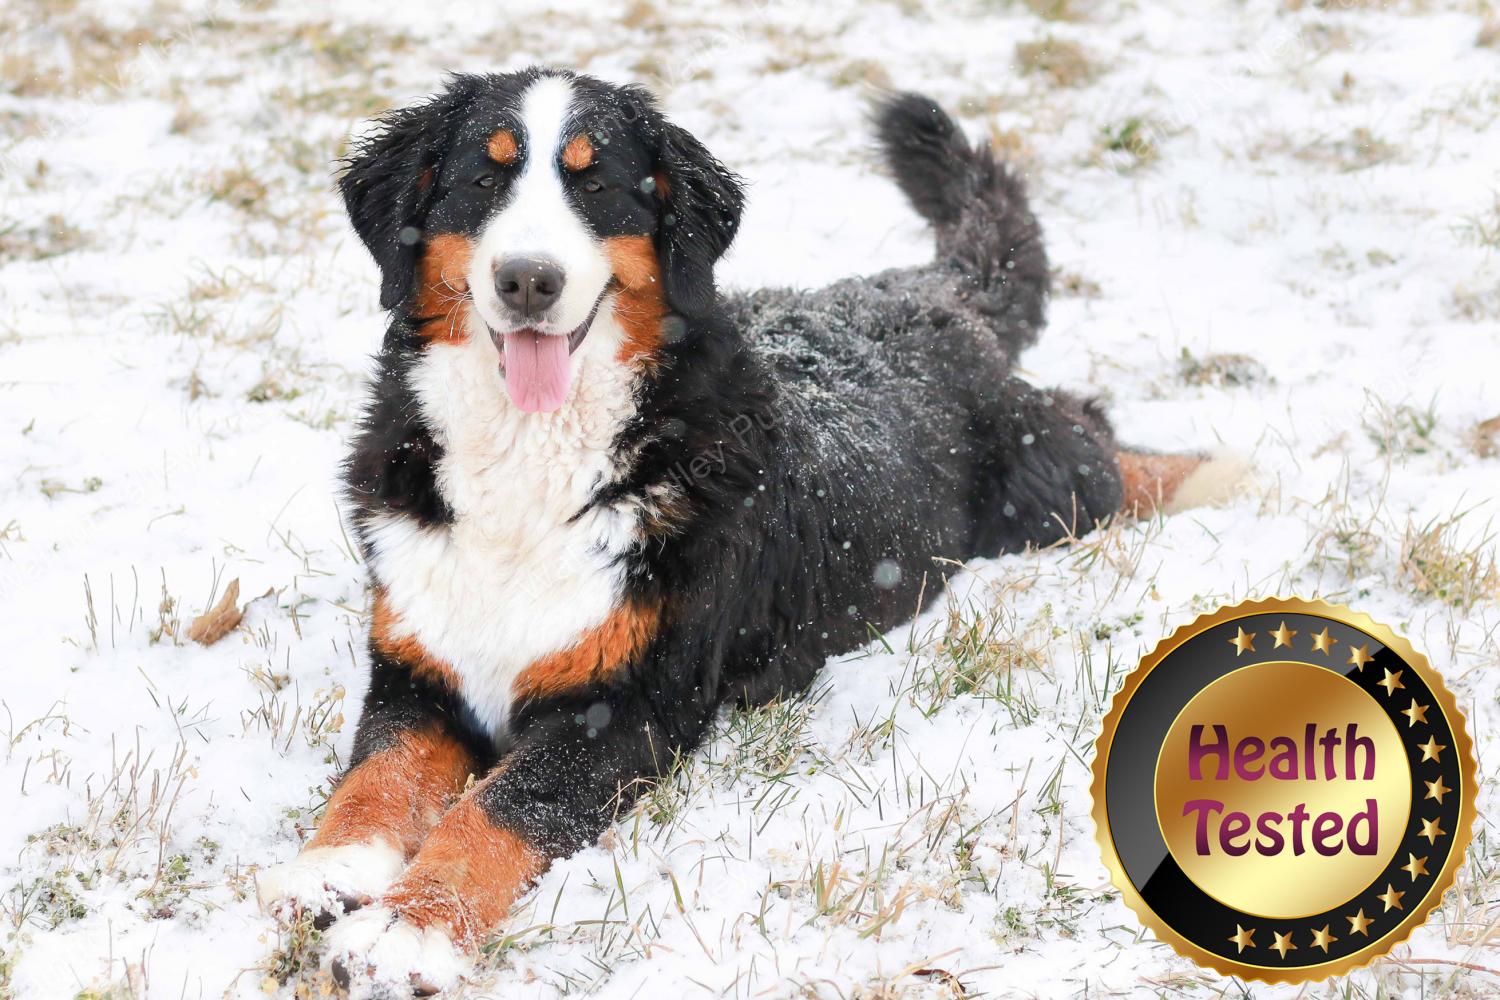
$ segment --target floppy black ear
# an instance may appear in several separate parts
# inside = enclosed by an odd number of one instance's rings
[[[744,195],[740,181],[695,138],[677,125],[661,121],[656,161],[661,175],[658,189],[664,193],[663,213],[657,236],[657,250],[661,263],[667,302],[675,311],[690,316],[702,316],[710,311],[716,299],[713,266],[733,241],[741,217]]]
[[[424,220],[434,187],[434,174],[472,87],[465,80],[457,77],[445,93],[406,108],[391,111],[380,117],[378,130],[357,144],[338,183],[352,225],[382,271],[380,305],[390,310],[404,303],[411,292]]]

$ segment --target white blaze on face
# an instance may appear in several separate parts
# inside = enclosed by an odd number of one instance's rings
[[[610,264],[601,241],[590,231],[566,197],[560,153],[572,136],[567,133],[575,89],[569,80],[551,76],[538,79],[522,93],[520,110],[524,164],[502,208],[482,229],[470,264],[469,281],[478,314],[503,346],[507,385],[512,400],[524,410],[554,411],[564,403],[573,373],[567,338],[587,323],[610,278]],[[522,321],[503,306],[495,286],[495,273],[503,263],[516,258],[541,258],[561,267],[564,281],[560,297],[544,317]]]

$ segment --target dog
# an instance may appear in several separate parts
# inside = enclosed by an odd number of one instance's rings
[[[461,982],[473,951],[550,862],[595,842],[630,793],[697,745],[723,705],[754,705],[804,691],[824,662],[909,617],[942,583],[936,564],[1064,541],[1123,511],[1196,502],[1217,487],[1215,464],[1199,457],[1121,452],[1101,406],[1063,391],[1030,386],[1012,371],[1017,356],[1043,328],[1049,261],[1019,178],[922,95],[898,94],[879,103],[873,122],[886,167],[937,238],[934,262],[806,290],[720,295],[713,269],[736,235],[744,201],[741,181],[688,132],[666,119],[648,92],[561,70],[536,68],[504,75],[456,75],[438,96],[387,115],[350,158],[339,185],[353,227],[380,269],[380,304],[391,313],[368,399],[344,472],[346,513],[371,572],[370,681],[351,756],[316,832],[297,858],[257,879],[267,910],[319,914],[333,977],[352,989],[432,992]]]

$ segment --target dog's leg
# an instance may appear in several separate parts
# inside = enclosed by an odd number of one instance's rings
[[[673,739],[642,700],[621,704],[598,698],[561,700],[523,726],[518,745],[484,780],[469,790],[436,826],[409,867],[378,903],[341,921],[329,934],[327,958],[337,980],[359,991],[411,984],[420,992],[450,988],[468,969],[467,956],[496,928],[525,887],[554,860],[595,841],[608,822],[621,790],[639,778],[658,774],[680,742]]]
[[[1015,552],[1029,545],[1042,546],[1091,531],[1097,523],[1119,511],[1122,492],[1113,434],[1100,407],[1057,389],[1040,389],[1013,377],[998,385],[996,398],[987,401],[982,430],[991,443],[994,481],[985,498],[992,535],[983,539],[982,549]]]
[[[452,697],[395,659],[377,652],[372,665],[372,680],[356,735],[350,764],[330,799],[321,825],[296,859],[257,875],[257,893],[264,909],[280,915],[306,908],[317,914],[320,925],[381,896],[460,791],[477,761],[454,725]]]
[[[1158,510],[1168,514],[1195,507],[1220,503],[1232,497],[1249,479],[1249,469],[1242,460],[1233,455],[1165,454],[1123,450],[1118,453],[1123,495],[1121,511],[1128,515],[1144,517]]]

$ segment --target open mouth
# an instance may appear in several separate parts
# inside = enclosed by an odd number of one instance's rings
[[[503,334],[491,333],[491,337],[500,353],[500,369],[505,379],[507,392],[515,405],[525,412],[553,412],[560,408],[566,399],[573,375],[570,358],[587,337],[604,297],[602,291],[583,323],[568,334],[548,334],[525,328]]]

